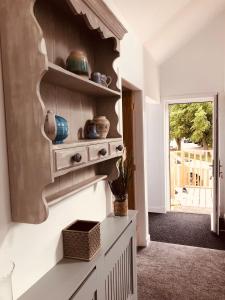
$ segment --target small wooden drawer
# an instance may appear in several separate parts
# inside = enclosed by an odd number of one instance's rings
[[[89,149],[89,160],[92,161],[104,158],[108,156],[109,154],[108,147],[108,143],[103,143],[105,144],[98,144],[89,146],[88,151]]]
[[[109,145],[110,151],[110,155],[122,154],[124,147],[123,145],[123,141],[121,140],[122,141],[115,142],[111,142]]]
[[[68,168],[81,165],[87,163],[88,161],[87,148],[85,147],[75,147],[73,148],[58,150],[55,151],[55,167],[56,171],[57,171]]]

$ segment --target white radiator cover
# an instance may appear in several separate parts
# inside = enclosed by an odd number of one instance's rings
[[[111,269],[109,269],[105,281],[105,300],[120,300],[129,299],[134,294],[133,273],[133,267],[132,258],[133,254],[132,247],[132,239],[130,239],[128,245],[124,247],[119,249],[119,256],[113,260],[112,254],[108,256],[110,257],[106,257],[105,260],[111,260],[115,262]]]
[[[109,217],[104,220],[101,225],[101,248],[99,252],[93,260],[89,262],[80,261],[73,259],[64,259],[50,271],[30,289],[18,299],[23,300],[37,300],[44,299],[48,300],[52,299],[57,300],[137,300],[136,247],[136,211],[129,211],[128,217]]]

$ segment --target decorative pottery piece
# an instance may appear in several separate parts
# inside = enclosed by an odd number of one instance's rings
[[[111,84],[112,80],[112,78],[111,77],[104,74],[102,74],[99,72],[93,72],[91,75],[91,80],[95,82],[96,83],[100,84],[107,87]]]
[[[102,77],[101,73],[97,72],[93,72],[91,75],[91,80],[96,83],[101,84],[102,84],[102,82],[101,75]]]
[[[96,127],[97,135],[98,133],[100,139],[105,139],[107,136],[109,132],[110,127],[110,123],[108,119],[104,116],[98,116],[93,119],[95,120],[93,120],[96,126]]]
[[[86,55],[81,51],[73,50],[75,51],[72,51],[66,61],[66,66],[67,70],[79,75],[83,75],[88,76],[89,74],[89,70],[88,61]]]
[[[85,125],[85,138],[90,139],[95,139],[99,138],[99,136],[96,130],[96,125],[94,121],[92,120],[88,120]]]
[[[126,200],[123,201],[119,200],[115,200],[114,203],[114,215],[117,216],[127,216],[128,212],[128,200],[126,196]]]
[[[112,78],[109,76],[104,75],[106,74],[102,74],[101,77],[101,84],[107,87],[109,87],[112,81]]]
[[[1,265],[0,272],[0,299],[9,300],[13,300],[12,285],[12,274],[15,266],[13,262],[4,261],[0,261],[0,267]]]
[[[68,123],[66,119],[60,116],[56,115],[51,111],[48,111],[47,114],[44,127],[46,135],[52,140],[54,144],[60,144],[64,142],[62,141],[68,137]]]

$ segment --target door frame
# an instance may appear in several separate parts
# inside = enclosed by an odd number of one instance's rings
[[[165,157],[164,155],[165,171],[165,212],[170,211],[170,206],[168,207],[170,203],[170,157],[169,136],[169,105],[174,104],[184,104],[198,102],[196,103],[210,101],[214,103],[215,99],[218,97],[218,93],[211,93],[213,94],[189,95],[185,96],[185,95],[180,96],[176,96],[164,99],[164,146],[165,144],[164,149]]]
[[[148,226],[148,216],[147,187],[146,180],[147,182],[146,162],[146,141],[145,137],[144,116],[144,98],[143,91],[136,87],[132,84],[126,80],[122,78],[121,85],[128,89],[132,91],[132,98],[134,103],[133,118],[133,136],[134,158],[134,163],[136,167],[134,179],[135,189],[135,207],[138,211],[137,220],[137,242],[138,246],[147,246],[150,241],[149,231]],[[122,120],[122,100],[119,106],[119,110],[120,120]],[[119,125],[120,132],[123,133],[123,126],[122,121]]]
[[[135,188],[135,184],[136,176],[134,158],[134,104],[133,91],[122,85],[122,100],[123,122],[123,140],[126,147],[127,152],[126,157],[131,160],[130,163],[132,164],[132,168],[134,168],[132,172],[132,176],[130,179],[130,183],[128,187],[128,208],[131,209],[136,209]],[[126,128],[126,130],[125,131],[124,124]]]

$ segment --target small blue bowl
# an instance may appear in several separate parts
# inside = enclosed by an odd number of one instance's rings
[[[66,119],[60,116],[56,115],[55,114],[56,128],[56,136],[53,142],[55,144],[62,144],[64,139],[65,140],[68,136],[68,123]]]

